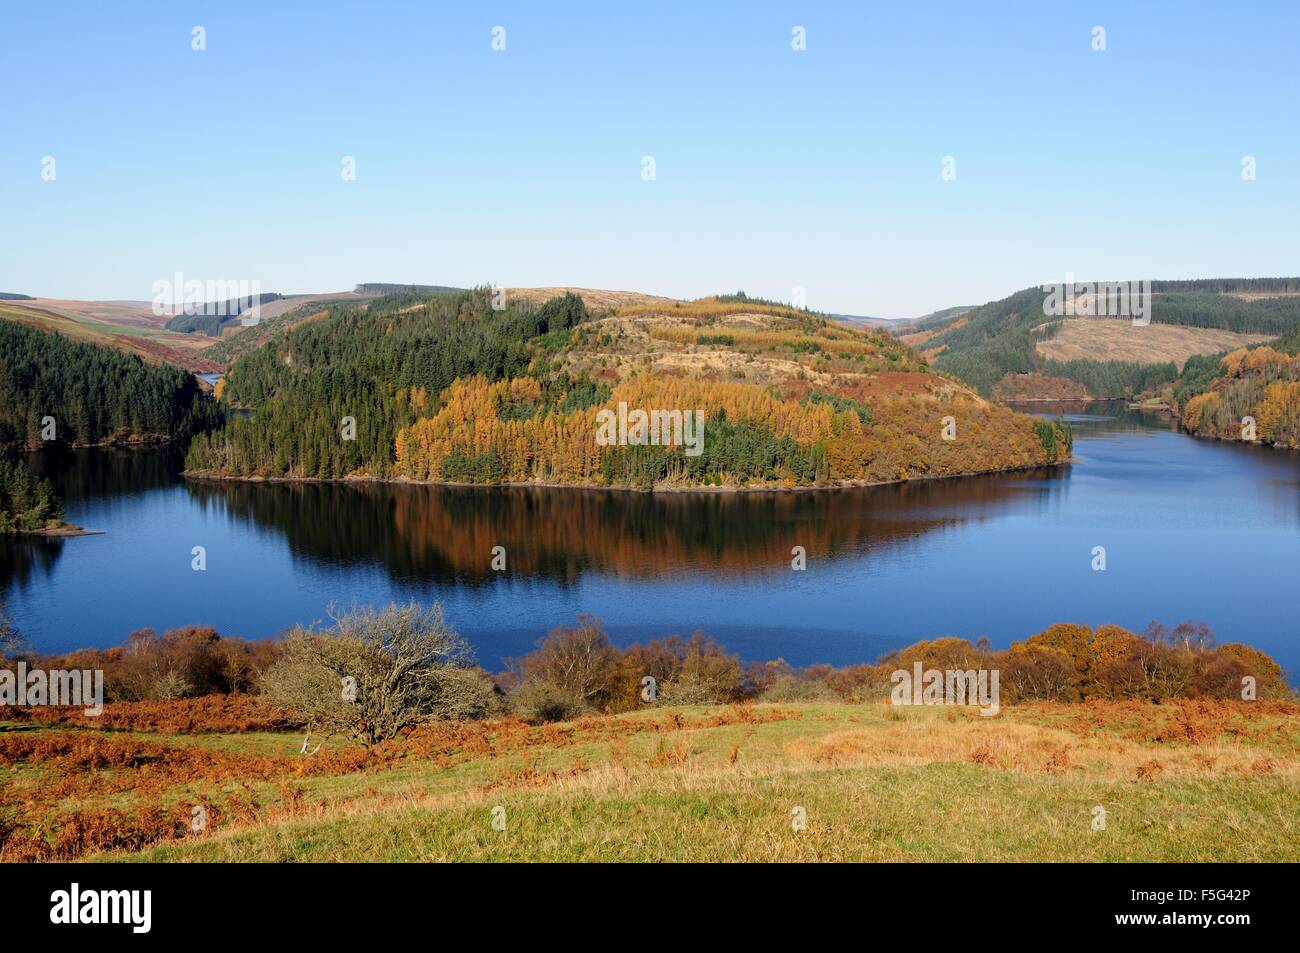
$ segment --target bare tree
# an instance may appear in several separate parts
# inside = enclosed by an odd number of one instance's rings
[[[440,604],[426,609],[413,602],[405,606],[393,605],[379,611],[366,607],[337,616],[330,612],[335,625],[324,631],[296,629],[286,637],[283,658],[262,676],[263,693],[295,714],[311,732],[320,731],[327,735],[344,734],[367,745],[390,739],[426,719],[480,717],[493,711],[494,695],[490,679],[470,667],[473,659],[468,646],[443,619]]]

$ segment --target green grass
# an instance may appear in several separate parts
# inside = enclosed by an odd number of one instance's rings
[[[264,809],[256,820],[109,859],[168,861],[657,860],[1255,861],[1300,859],[1300,721],[1294,711],[1258,715],[1188,716],[1223,725],[1194,741],[1153,741],[1154,730],[1181,716],[1169,706],[1118,706],[1100,725],[1081,722],[1077,705],[1008,709],[996,720],[947,709],[896,709],[875,705],[779,705],[780,719],[708,725],[721,708],[678,709],[680,728],[665,710],[604,721],[622,729],[548,740],[538,731],[533,742],[491,754],[465,755],[442,767],[414,755],[382,770],[293,780],[294,805],[286,808],[283,784],[261,782],[250,789]],[[205,736],[203,743],[272,753],[277,744],[296,753],[297,738],[274,736]],[[1106,830],[1093,830],[1093,807],[1107,811]],[[794,808],[806,810],[806,830],[791,829]],[[492,829],[492,810],[505,808],[505,831]],[[178,797],[196,797],[205,787],[188,783]]]

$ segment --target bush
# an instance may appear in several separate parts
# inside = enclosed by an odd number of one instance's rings
[[[187,626],[158,635],[151,629],[140,630],[131,634],[122,646],[104,650],[83,650],[46,660],[47,667],[97,669],[104,670],[106,696],[112,701],[158,701],[212,694],[227,694],[250,691],[254,686],[258,672],[271,664],[279,656],[280,644],[269,640],[255,641],[222,637],[211,627]]]
[[[825,684],[844,701],[868,701],[883,700],[889,698],[892,686],[890,678],[891,671],[887,667],[863,664],[839,669],[829,669],[822,678]]]
[[[1288,685],[1281,667],[1266,654],[1240,643],[1230,643],[1222,646],[1216,651],[1217,661],[1222,665],[1239,664],[1240,669],[1235,672],[1236,682],[1231,691],[1225,691],[1222,697],[1241,698],[1241,677],[1247,675],[1256,678],[1257,698],[1262,699],[1279,700],[1292,698],[1294,694]]]
[[[444,621],[440,604],[425,610],[413,602],[405,606],[393,605],[379,612],[368,607],[334,618],[335,625],[325,632],[297,629],[285,639],[283,659],[264,674],[261,687],[267,696],[293,713],[311,731],[345,735],[368,746],[394,737],[425,720],[458,718],[490,709],[488,684],[470,670],[471,653],[467,645]]]
[[[537,650],[527,656],[518,664],[520,689],[529,688],[536,694],[528,697],[551,699],[564,702],[561,706],[565,711],[603,710],[614,702],[619,676],[620,653],[610,643],[601,621],[583,613],[574,627],[556,627],[538,643]]]
[[[437,717],[447,720],[476,720],[501,714],[504,710],[503,698],[490,675],[478,668],[461,668],[448,666],[442,672],[442,692]]]
[[[727,653],[719,643],[697,631],[687,642],[676,638],[670,640],[679,662],[678,670],[664,683],[660,698],[666,704],[720,704],[740,700],[742,685],[742,667],[738,657]]]
[[[825,682],[800,678],[794,675],[780,674],[762,691],[757,700],[763,702],[781,702],[785,703],[831,701],[839,701],[839,696]]]
[[[592,707],[564,687],[553,683],[541,681],[529,681],[522,684],[510,693],[508,700],[511,708],[519,717],[533,724],[572,720],[590,712]]]
[[[1080,675],[1064,649],[1039,645],[1015,644],[1005,655],[1000,664],[1003,669],[999,684],[1006,687],[1010,702],[1033,700],[1058,701],[1065,702],[1078,700]]]

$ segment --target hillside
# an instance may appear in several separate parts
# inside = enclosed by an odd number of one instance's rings
[[[868,860],[903,861],[1300,861],[1300,765],[1295,704],[1190,701],[1161,705],[1126,702],[1024,705],[989,720],[968,709],[832,702],[670,708],[535,727],[511,719],[436,726],[371,754],[331,743],[311,758],[300,755],[301,734],[227,727],[200,733],[163,728],[116,732],[49,726],[0,735],[0,762],[7,776],[5,800],[25,799],[27,822],[49,833],[35,842],[26,828],[14,829],[10,855],[157,861],[304,861],[563,860],[649,861]],[[206,828],[194,833],[190,804],[205,804]],[[201,710],[176,701],[177,715],[202,725]],[[803,808],[806,829],[793,829],[794,808]],[[1105,812],[1105,830],[1094,830],[1097,806]]]
[[[1250,349],[1240,348],[1222,356],[1190,362],[1172,390],[1175,404],[1180,409],[1182,427],[1192,434],[1220,439],[1261,443],[1285,449],[1300,449],[1300,329],[1264,345]]]
[[[244,317],[249,311],[258,310],[263,306],[280,300],[284,297],[277,293],[263,293],[256,296],[237,297],[224,300],[195,303],[178,312],[166,322],[165,329],[189,334],[197,333],[219,338],[225,329],[245,326],[244,321],[257,319]]]
[[[56,332],[74,340],[106,347],[125,353],[133,354],[150,363],[165,363],[198,373],[219,371],[221,367],[202,352],[212,339],[166,330],[167,316],[155,316],[148,301],[78,301],[55,299],[0,300],[0,320]]]
[[[618,647],[591,615],[553,630],[496,677],[473,665],[473,652],[435,607],[414,603],[334,614],[333,625],[257,641],[222,637],[209,627],[136,632],[124,646],[25,659],[46,669],[91,668],[103,671],[104,708],[88,719],[80,706],[0,706],[0,860],[146,859],[155,860],[606,859],[610,860],[803,859],[975,860],[1300,859],[1300,706],[1273,659],[1242,644],[1217,645],[1206,624],[1150,625],[1142,635],[1113,625],[1056,624],[1002,650],[950,636],[931,639],[843,668],[741,660],[702,632]],[[910,672],[927,671],[925,695],[912,694]],[[337,697],[340,677],[354,673],[356,695]]]
[[[221,316],[156,314],[150,301],[111,301],[0,297],[0,319],[56,332],[73,339],[136,355],[150,363],[165,363],[197,373],[220,373],[231,358],[247,352],[274,335],[276,320],[289,313],[300,315],[320,310],[335,302],[361,302],[375,298],[378,292],[360,290],[344,292],[294,294],[263,294],[258,325],[244,325],[237,315]]]
[[[1063,363],[1078,360],[1148,364],[1174,363],[1180,371],[1191,356],[1224,352],[1270,340],[1272,336],[1182,325],[1152,323],[1147,326],[1135,326],[1130,320],[1105,318],[1073,318],[1062,321],[1056,333],[1037,341],[1035,353],[1050,362]]]
[[[224,370],[235,360],[288,331],[326,315],[330,306],[336,304],[362,304],[378,296],[368,285],[359,285],[356,291],[320,294],[286,295],[262,307],[258,323],[250,326],[234,323],[223,326],[220,339],[206,349],[203,355]]]
[[[1130,320],[1083,315],[1082,310],[1057,316],[1044,314],[1045,291],[1033,287],[958,315],[921,323],[902,340],[923,350],[939,369],[954,374],[987,395],[1001,382],[1000,396],[1015,396],[1017,375],[1035,374],[1074,381],[1094,397],[1127,396],[1173,381],[1189,357],[1215,353],[1261,342],[1300,326],[1300,278],[1151,281],[1150,325],[1134,326]],[[1095,297],[1082,299],[1098,313]]]
[[[166,364],[148,363],[134,355],[10,321],[0,321],[0,450],[38,449],[51,446],[126,445],[184,440],[197,431],[216,425],[222,413],[215,401],[203,394],[194,375]]]
[[[490,288],[471,292],[390,295],[365,307],[334,305],[235,360],[225,381],[223,399],[254,409],[253,418],[232,418],[224,432],[196,440],[186,466],[195,475],[226,477],[409,479],[446,482],[533,482],[649,488],[678,486],[785,487],[887,481],[1044,465],[1069,457],[1069,436],[1059,428],[1017,415],[934,373],[922,358],[883,331],[857,331],[810,312],[733,295],[687,302],[610,292],[572,292],[537,303],[550,291],[508,294],[499,309]],[[704,412],[702,451],[688,455],[680,422],[676,439],[637,445],[637,436],[605,445],[596,431],[602,414],[622,405],[651,412]],[[340,439],[343,418],[355,421],[355,439]],[[951,417],[951,440],[940,435]]]
[[[872,317],[844,314],[830,314],[831,318],[855,327],[884,329],[901,337],[933,325],[942,323],[951,318],[956,318],[970,310],[972,306],[959,306],[943,309],[913,318],[888,318]]]

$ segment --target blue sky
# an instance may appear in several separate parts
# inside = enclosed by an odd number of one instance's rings
[[[1294,275],[1298,273],[1300,5],[1292,3],[1039,3],[901,3],[299,3],[6,3],[2,17],[0,109],[0,290],[61,297],[150,299],[154,282],[181,270],[187,278],[260,280],[263,291],[339,291],[361,281],[608,287],[690,297],[735,289],[787,300],[798,285],[816,309],[898,317],[983,301],[1047,280]],[[193,26],[206,28],[206,52],[190,49]],[[1241,160],[1254,155],[1258,179],[1242,182]],[[791,50],[792,27],[805,27],[807,51]],[[356,181],[341,178],[342,157],[356,157]],[[505,27],[506,50],[492,51],[492,27]],[[956,180],[941,179],[943,156],[956,158]],[[1091,49],[1095,25],[1106,28],[1106,50]],[[42,180],[42,157],[54,156],[56,179]],[[645,155],[655,157],[655,180],[641,178]]]

